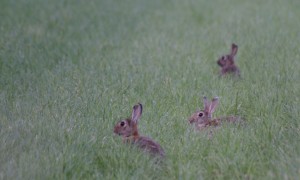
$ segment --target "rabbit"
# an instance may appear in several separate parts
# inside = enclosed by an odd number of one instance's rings
[[[241,120],[241,118],[236,116],[231,116],[216,118],[212,118],[212,115],[216,108],[219,102],[219,98],[218,97],[214,97],[211,102],[208,101],[206,97],[203,97],[204,106],[204,110],[199,110],[192,114],[190,118],[188,120],[190,124],[195,124],[197,130],[201,130],[206,128],[207,127],[216,127],[220,125],[221,125],[221,123],[225,121],[230,122],[240,122]]]
[[[220,72],[220,76],[223,76],[229,73],[234,74],[236,76],[240,77],[240,71],[236,64],[235,65],[235,60],[234,58],[237,53],[238,49],[238,47],[237,45],[233,43],[232,45],[231,52],[230,54],[224,55],[219,58],[217,62],[217,63],[221,68]]]
[[[123,137],[123,142],[126,143],[130,143],[147,152],[154,156],[156,156],[165,157],[165,153],[163,149],[159,144],[148,137],[140,136],[138,130],[138,122],[142,114],[142,110],[143,108],[142,104],[139,103],[133,106],[132,114],[131,118],[128,118],[120,121],[115,125],[114,129],[114,133],[118,135]]]

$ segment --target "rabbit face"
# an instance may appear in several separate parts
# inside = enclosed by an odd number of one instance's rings
[[[132,129],[131,124],[132,124],[130,120],[128,119],[124,119],[126,120],[122,120],[117,123],[114,128],[114,133],[119,135],[121,136],[128,137],[132,135]]]
[[[195,124],[193,123],[197,124],[202,123],[208,120],[208,116],[207,113],[206,113],[203,111],[197,111],[188,119],[190,120],[188,120],[190,124]]]
[[[232,56],[228,55],[223,55],[225,56],[220,57],[218,61],[217,60],[217,64],[221,67],[227,67],[234,64],[234,61]]]
[[[131,118],[128,118],[124,120],[119,121],[115,126],[114,129],[114,133],[124,137],[127,137],[132,136],[137,137],[139,136],[138,131],[137,124],[139,120],[142,113],[142,105],[139,103],[133,107],[132,114]]]
[[[215,97],[211,100],[213,101],[208,101],[206,97],[203,97],[204,109],[205,110],[199,110],[192,114],[191,116],[188,120],[190,124],[194,124],[198,125],[204,123],[206,123],[211,120],[212,116],[212,114],[215,110],[218,104],[218,97]]]

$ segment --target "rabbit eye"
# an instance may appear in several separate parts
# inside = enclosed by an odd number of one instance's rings
[[[120,122],[121,127],[124,127],[125,126],[125,122],[123,121]]]
[[[225,60],[225,57],[223,56],[220,58],[223,60]]]
[[[201,112],[197,115],[200,117],[204,116],[203,115],[203,113]]]

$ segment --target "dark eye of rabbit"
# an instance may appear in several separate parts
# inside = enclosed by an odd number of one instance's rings
[[[204,116],[203,115],[203,113],[201,112],[197,115],[200,117]]]
[[[221,59],[224,60],[225,60],[225,57],[223,55]]]
[[[121,121],[120,125],[123,127],[125,124],[125,122],[123,121]]]

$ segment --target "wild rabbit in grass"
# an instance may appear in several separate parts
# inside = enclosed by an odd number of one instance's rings
[[[215,127],[221,125],[221,123],[225,121],[230,122],[240,122],[241,120],[241,118],[237,116],[231,116],[216,118],[212,118],[212,115],[216,108],[219,102],[218,97],[214,97],[211,102],[208,101],[206,97],[203,98],[204,106],[204,110],[199,110],[192,114],[190,118],[188,120],[190,124],[194,124],[197,130],[201,130],[206,128],[207,127]]]
[[[222,76],[226,75],[227,74],[233,74],[240,77],[240,71],[236,64],[235,63],[235,57],[237,53],[238,49],[238,47],[237,45],[233,43],[232,45],[231,52],[230,54],[224,55],[219,58],[217,62],[217,64],[221,67],[220,74]]]
[[[161,146],[150,138],[148,137],[140,136],[138,130],[138,122],[142,114],[142,108],[143,110],[142,104],[139,103],[133,106],[132,114],[131,118],[128,118],[120,121],[115,125],[114,129],[114,133],[119,135],[123,137],[123,142],[133,144],[139,148],[151,154],[151,155],[163,157],[165,156],[165,153]]]

